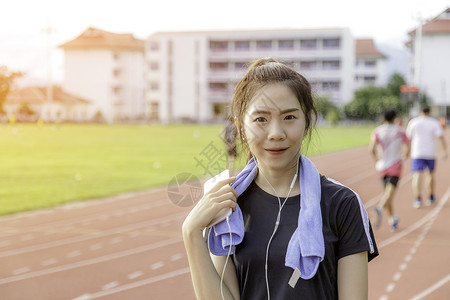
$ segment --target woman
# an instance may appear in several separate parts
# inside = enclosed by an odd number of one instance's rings
[[[183,236],[190,266],[195,293],[199,299],[367,299],[367,262],[378,254],[366,213],[356,193],[338,183],[319,175],[313,164],[300,151],[304,138],[309,138],[316,116],[310,85],[305,78],[287,66],[269,58],[256,61],[249,68],[246,74],[236,87],[232,104],[232,112],[243,143],[249,148],[249,163],[238,176],[220,181],[202,197],[183,223]],[[234,210],[230,218],[214,226],[208,234],[208,243],[205,243],[202,232],[214,218],[230,208]],[[227,259],[229,253],[233,253],[232,260]]]

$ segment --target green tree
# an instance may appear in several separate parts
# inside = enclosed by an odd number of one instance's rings
[[[29,103],[22,103],[19,108],[18,111],[19,114],[29,116],[35,115],[37,113],[33,110],[32,110],[28,104]]]
[[[19,72],[10,72],[6,66],[0,66],[0,114],[4,114],[5,113],[4,108],[4,103],[8,94],[9,93],[13,83],[16,78],[23,76],[23,73]]]
[[[405,79],[404,78],[401,74],[397,73],[393,73],[395,74],[392,74],[387,85],[387,87],[391,94],[395,96],[400,99],[401,98],[400,87],[401,85],[405,85],[406,83]]]
[[[316,109],[318,113],[319,114],[323,117],[325,118],[331,111],[336,110],[337,110],[337,106],[332,102],[325,96],[315,96],[314,99]]]
[[[344,113],[348,118],[355,119],[365,119],[374,120],[378,119],[385,109],[391,108],[397,110],[399,115],[406,113],[407,109],[406,105],[401,102],[399,98],[391,93],[390,89],[384,87],[369,86],[356,90],[353,101],[344,106]]]

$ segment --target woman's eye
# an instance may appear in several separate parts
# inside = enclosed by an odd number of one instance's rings
[[[289,115],[284,118],[288,120],[296,119],[296,116],[292,115]]]
[[[255,119],[255,122],[260,122],[258,123],[264,122],[267,120],[263,117],[259,117]]]

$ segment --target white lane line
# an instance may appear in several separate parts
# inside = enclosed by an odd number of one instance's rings
[[[104,231],[97,231],[85,236],[82,236],[64,239],[46,243],[38,245],[35,245],[19,249],[9,250],[0,253],[0,258],[5,257],[37,251],[51,248],[85,241],[95,239],[109,235],[120,234],[136,229],[149,226],[163,222],[168,219],[177,219],[181,217],[185,217],[187,213],[183,212],[176,215],[173,215],[169,217],[165,216],[160,218],[142,222],[122,227],[112,229]]]
[[[45,260],[41,262],[41,265],[45,267],[46,266],[47,266],[57,263],[57,259],[55,258],[52,258]]]
[[[120,292],[147,285],[157,282],[186,274],[190,272],[189,266],[185,268],[181,269],[160,275],[146,279],[138,281],[128,284],[122,285],[116,288],[110,289],[111,290],[96,292],[98,293],[89,294],[89,298],[84,299],[94,299],[106,296]]]
[[[105,290],[103,291],[108,290],[116,287],[120,284],[116,281],[112,281],[114,282],[111,282],[107,284],[102,286],[102,290]]]
[[[170,257],[170,261],[176,261],[182,258],[184,256],[180,253],[176,253],[178,254],[175,254]]]
[[[99,218],[96,212],[90,216],[84,214],[81,219],[78,217],[71,220],[66,219],[42,224],[21,231],[36,232],[44,232],[44,234],[49,234],[49,229],[52,234],[51,228],[55,227],[59,227],[59,225],[69,225],[82,224],[86,225],[93,224],[91,223]],[[166,205],[170,205],[170,201],[163,199],[154,202],[150,204],[144,204],[138,206],[140,211],[145,210],[152,208],[160,207]],[[4,237],[16,234],[16,230],[12,230],[12,231],[5,234],[1,234],[2,237]],[[9,225],[13,225],[16,223],[20,223],[18,219],[8,222]],[[16,216],[12,216],[11,218],[21,218],[20,214]],[[104,200],[96,204],[105,204]],[[112,212],[108,215],[113,216],[115,212]],[[36,213],[39,211],[33,211],[29,213]],[[91,200],[88,202],[95,202],[95,200]],[[68,206],[75,204],[67,204]],[[121,212],[120,216],[124,215]],[[56,211],[58,209],[52,209]],[[21,214],[26,214],[26,212]]]
[[[133,231],[127,234],[127,236],[131,238],[134,238],[140,235],[139,231]]]
[[[450,274],[449,274],[442,279],[431,286],[427,289],[411,298],[409,299],[412,300],[418,300],[422,299],[426,297],[438,289],[443,286],[448,282],[450,281]]]
[[[429,218],[427,218],[427,223],[422,228],[418,235],[414,244],[410,249],[408,254],[405,256],[403,264],[399,268],[400,270],[395,273],[393,277],[392,282],[388,284],[386,288],[386,292],[389,293],[393,291],[395,287],[395,282],[399,280],[402,275],[402,270],[406,269],[408,263],[413,259],[413,255],[417,252],[417,249],[425,238],[432,225],[437,218],[438,215],[443,206],[450,196],[450,187],[442,200],[439,203],[433,210],[432,212],[428,214]],[[382,296],[387,298],[387,295]]]
[[[368,201],[364,204],[366,208],[375,205],[379,200],[383,194],[384,193],[380,193]],[[402,178],[400,180],[396,190],[400,189],[398,188],[404,185],[412,179],[412,174],[410,173],[408,174]]]
[[[64,265],[55,267],[48,269],[37,271],[31,272],[26,274],[9,277],[0,279],[0,285],[36,277],[55,273],[73,269],[99,263],[121,258],[128,256],[150,251],[155,249],[172,245],[182,242],[182,238],[178,237],[167,240],[162,241],[148,245],[136,248],[130,249],[120,252],[112,254],[102,256],[86,260]]]
[[[153,264],[152,264],[150,268],[153,270],[159,269],[160,268],[164,266],[165,265],[164,262],[158,262]]]
[[[395,287],[395,284],[394,283],[390,283],[386,288],[386,292],[390,293]]]
[[[92,299],[90,295],[88,294],[84,294],[82,295],[72,299],[73,300],[87,300]]]
[[[21,241],[28,241],[34,238],[33,234],[28,234],[24,235],[21,239]]]
[[[113,237],[115,238],[111,238],[109,242],[111,243],[109,244],[115,244],[123,241],[123,238],[121,237]]]
[[[436,216],[440,211],[450,197],[450,188],[448,188],[446,192],[439,202],[437,203],[435,208],[429,213],[415,223],[406,228],[400,232],[395,234],[389,238],[384,240],[379,243],[377,243],[378,249],[380,249],[402,238],[415,230],[419,228],[427,222],[432,218]]]
[[[0,248],[5,247],[11,245],[11,241],[9,240],[3,240],[5,241],[1,241],[0,244]]]
[[[73,258],[81,255],[81,251],[77,250],[69,252],[66,256],[68,258]]]
[[[19,275],[30,271],[31,270],[30,267],[23,267],[18,269],[17,269],[12,272],[14,276],[15,275]]]
[[[355,176],[349,179],[350,180],[345,180],[345,185],[348,186],[349,186],[360,181],[362,181],[367,178],[371,176],[376,175],[376,171],[373,169],[369,169],[371,170],[368,170],[363,173],[358,174],[358,176]],[[341,182],[343,182],[342,180]]]
[[[95,244],[90,246],[90,250],[93,251],[99,250],[103,248],[103,247],[102,243],[97,243]]]
[[[137,278],[143,275],[143,272],[141,271],[138,271],[128,274],[128,279],[132,280]]]

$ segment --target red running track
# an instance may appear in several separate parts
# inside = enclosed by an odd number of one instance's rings
[[[181,236],[180,227],[190,208],[180,208],[169,200],[167,186],[143,192],[121,195],[111,198],[76,203],[52,209],[0,217],[0,299],[50,300],[55,299],[195,299]],[[369,300],[401,299],[450,299],[450,176],[450,159],[445,160],[439,159],[437,166],[437,195],[439,200],[434,206],[417,209],[412,208],[411,178],[408,161],[405,165],[394,203],[396,212],[400,216],[399,231],[390,233],[385,218],[380,229],[374,231],[381,255],[369,264]],[[321,173],[344,183],[359,193],[366,207],[370,207],[380,198],[382,186],[367,149],[363,147],[312,158]],[[450,135],[447,130],[447,142]]]

